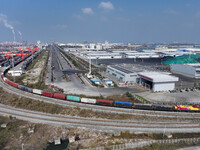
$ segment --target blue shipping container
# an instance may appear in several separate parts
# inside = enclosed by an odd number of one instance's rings
[[[123,105],[132,105],[132,103],[130,102],[124,102],[116,101],[113,103]]]

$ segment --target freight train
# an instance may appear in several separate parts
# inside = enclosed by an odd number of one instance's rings
[[[35,94],[41,95],[47,97],[53,98],[70,101],[81,103],[97,105],[106,106],[123,108],[136,109],[148,110],[163,111],[175,111],[194,112],[200,112],[200,107],[198,106],[187,106],[181,105],[171,106],[161,105],[149,104],[135,103],[118,101],[110,100],[97,99],[89,98],[82,97],[82,98],[78,96],[68,95],[58,93],[54,93],[42,90],[37,89],[33,89],[22,85],[20,85],[11,81],[4,76],[4,72],[3,74],[2,72],[1,77],[3,80],[5,82],[10,85],[23,91]]]

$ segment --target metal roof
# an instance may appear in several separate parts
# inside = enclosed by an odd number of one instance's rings
[[[115,69],[125,73],[128,74],[135,73],[132,71],[128,70],[124,68],[120,68],[122,67],[111,65],[113,66],[109,66]]]
[[[165,73],[157,72],[140,72],[138,75],[143,78],[153,82],[175,82],[179,80],[179,78]]]

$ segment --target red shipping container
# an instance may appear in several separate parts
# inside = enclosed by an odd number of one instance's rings
[[[18,88],[18,84],[8,80],[6,80],[7,83],[12,86],[16,88]]]
[[[42,95],[45,96],[49,97],[53,97],[53,93],[45,91],[42,91]]]
[[[7,79],[5,79],[5,81],[8,85],[9,84],[9,80]]]
[[[54,93],[53,97],[56,98],[62,99],[66,99],[66,95],[57,93]]]
[[[102,103],[107,103],[111,104],[115,101],[109,100],[102,100],[98,99],[97,102]]]
[[[16,88],[18,88],[18,84],[13,82],[12,81],[12,86]]]

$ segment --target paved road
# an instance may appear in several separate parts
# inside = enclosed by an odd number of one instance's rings
[[[86,83],[87,84],[82,84],[80,79],[75,76],[74,74],[70,74],[69,77],[71,81],[70,82],[66,82],[62,80],[61,81],[59,80],[54,80],[54,85],[63,89],[64,89],[65,93],[70,94],[75,94],[82,95],[80,94],[91,96],[107,96],[119,94],[123,94],[128,91],[129,92],[133,94],[142,92],[143,91],[137,88],[99,88],[92,86],[91,86]],[[52,58],[53,64],[55,64],[56,65],[54,71],[54,76],[56,79],[58,78],[62,78],[63,76],[63,74],[59,72],[61,72],[61,70],[58,63],[59,62],[63,69],[64,70],[72,69],[68,64],[64,58],[63,58],[59,52],[58,46],[57,48],[56,45],[53,45],[52,48]],[[58,71],[58,73],[55,72]],[[59,57],[56,57],[57,56]]]
[[[48,86],[48,84],[52,84],[51,83],[52,78],[51,80],[52,77],[52,53],[53,52],[49,51],[49,56],[47,64],[47,69],[46,80],[45,82]]]

